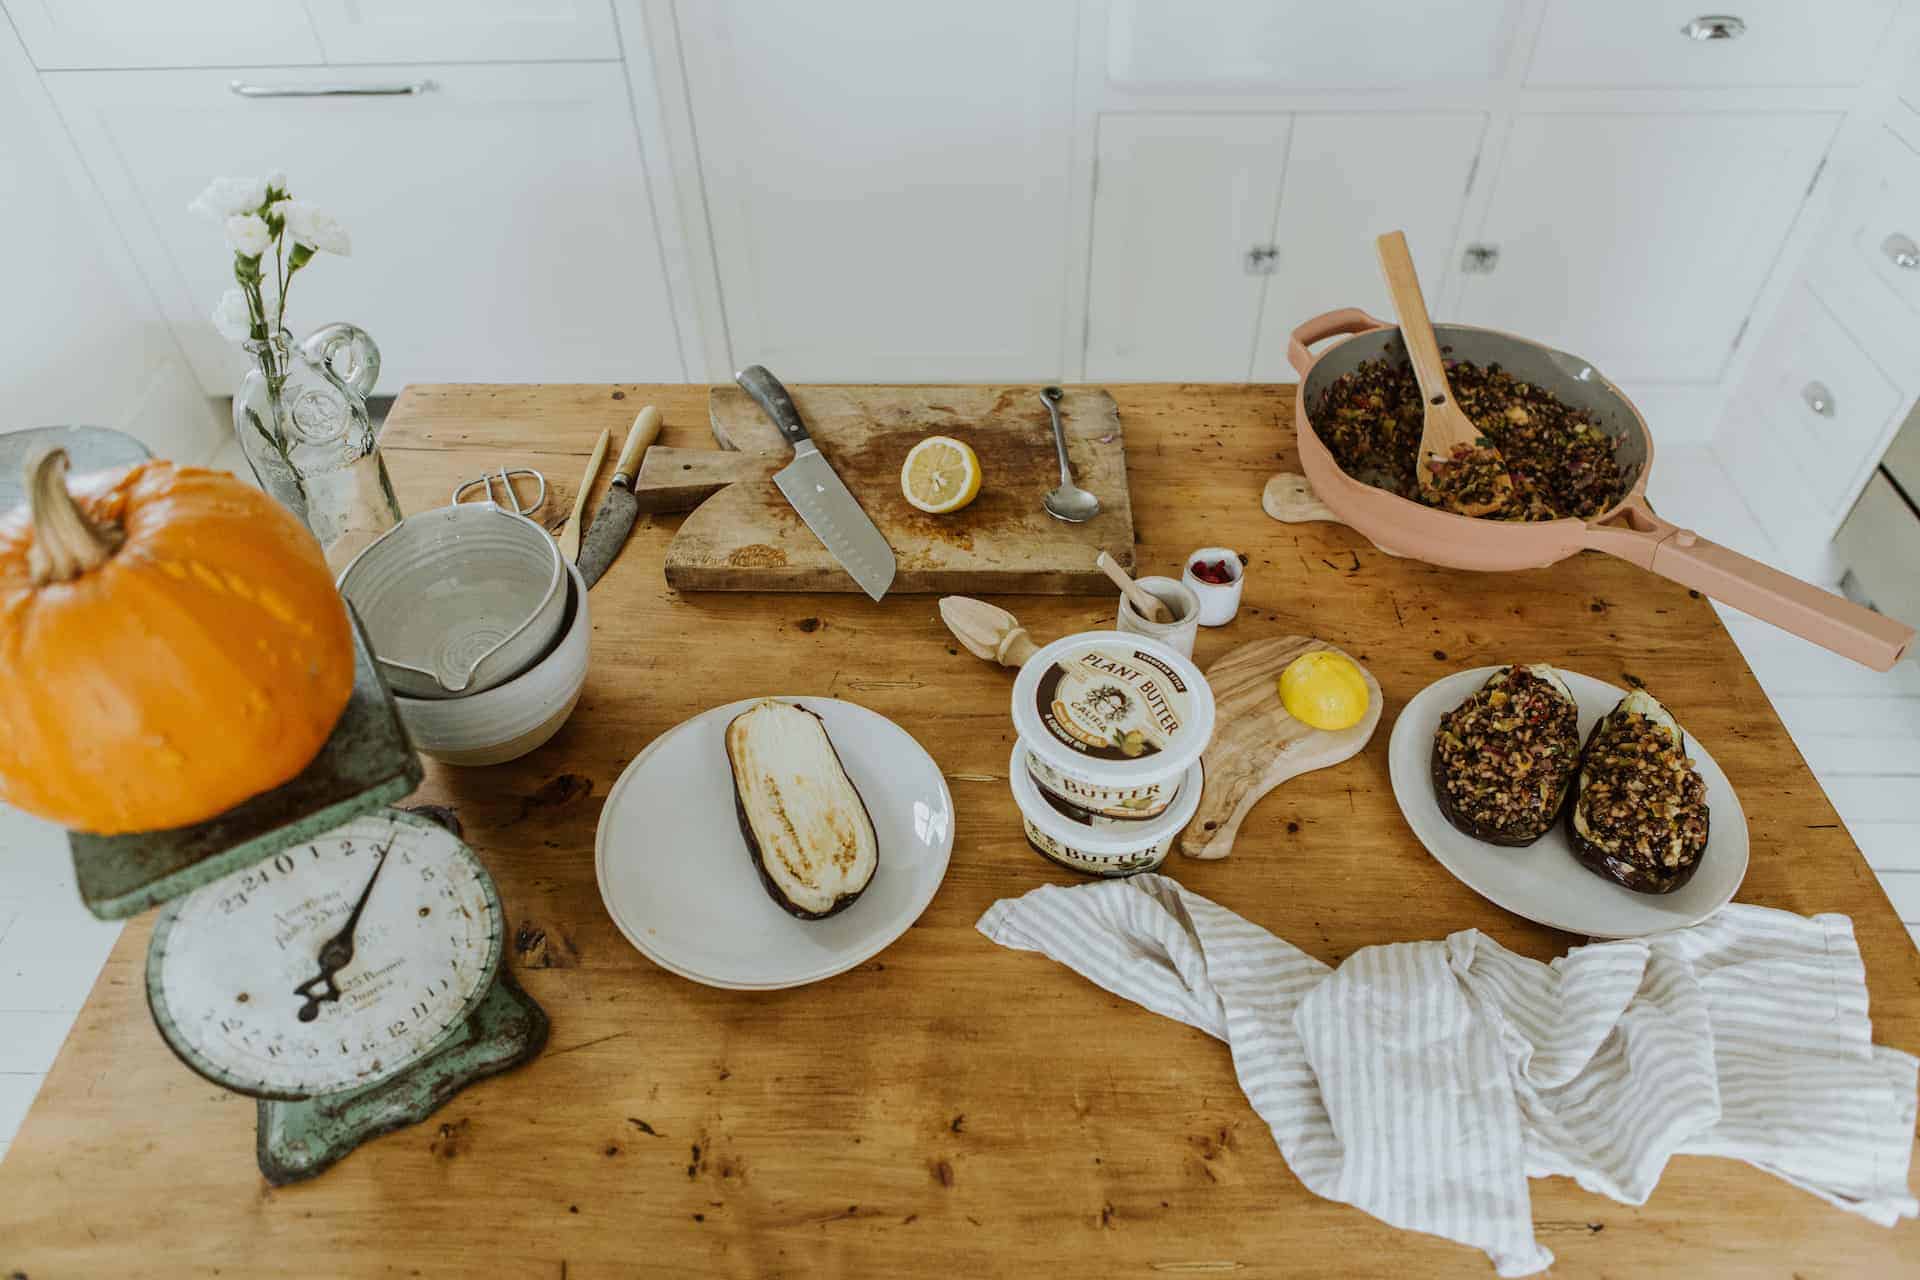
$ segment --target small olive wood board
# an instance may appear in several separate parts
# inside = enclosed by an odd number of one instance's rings
[[[1303,474],[1291,472],[1278,472],[1269,478],[1262,492],[1262,508],[1268,516],[1284,523],[1301,523],[1324,522],[1345,525],[1345,521],[1322,501]],[[1377,548],[1384,554],[1397,557],[1399,553]]]
[[[1100,497],[1103,512],[1086,524],[1066,524],[1045,514],[1041,498],[1059,479],[1047,411],[1035,387],[953,386],[798,386],[790,391],[812,438],[891,545],[898,570],[889,594],[962,593],[1111,594],[1112,588],[1094,563],[1103,549],[1129,569],[1134,564],[1134,530],[1119,409],[1104,389],[1068,388],[1061,409],[1077,482]],[[717,386],[709,392],[709,415],[719,451],[653,447],[634,482],[641,512],[691,511],[666,552],[665,573],[669,585],[681,591],[859,591],[857,585],[801,520],[770,479],[793,453],[759,408],[736,386]],[[968,442],[981,460],[984,482],[977,498],[960,512],[935,516],[915,510],[900,493],[900,469],[912,445],[936,433]]]
[[[1287,713],[1278,694],[1278,678],[1288,665],[1303,654],[1317,650],[1344,651],[1317,639],[1292,636],[1257,641],[1235,648],[1205,671],[1217,706],[1216,730],[1203,759],[1205,780],[1199,809],[1179,840],[1183,855],[1211,860],[1228,856],[1247,813],[1267,794],[1295,776],[1341,763],[1361,751],[1377,728],[1383,711],[1380,685],[1365,666],[1357,663],[1369,691],[1369,708],[1360,722],[1339,732],[1314,729]]]

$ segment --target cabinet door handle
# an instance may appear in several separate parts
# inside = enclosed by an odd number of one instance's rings
[[[1744,34],[1746,27],[1744,20],[1735,15],[1704,15],[1694,19],[1683,26],[1680,31],[1691,40],[1697,42],[1722,41],[1735,39]]]
[[[1920,246],[1910,237],[1901,233],[1893,233],[1886,237],[1881,246],[1883,253],[1898,267],[1908,270],[1920,269]]]
[[[357,84],[345,83],[306,85],[263,85],[236,80],[229,83],[230,92],[244,98],[287,98],[385,96],[417,96],[438,88],[433,80],[379,84]]]
[[[1836,409],[1833,394],[1825,384],[1817,380],[1808,383],[1802,388],[1801,395],[1804,402],[1814,413],[1830,418],[1835,417]]]

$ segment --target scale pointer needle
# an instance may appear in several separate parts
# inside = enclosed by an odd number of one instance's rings
[[[358,921],[395,841],[391,839],[380,852],[380,857],[365,887],[342,928],[321,945],[317,958],[319,969],[318,975],[294,989],[294,994],[306,998],[297,1015],[301,1022],[311,1022],[317,1018],[322,1003],[339,1000],[341,992],[335,981],[336,973],[352,961],[355,948],[354,937]]]

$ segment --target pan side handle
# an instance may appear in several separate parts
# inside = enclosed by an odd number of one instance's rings
[[[1807,583],[1659,518],[1642,500],[1634,500],[1606,520],[1588,526],[1585,545],[1629,561],[1873,669],[1887,671],[1902,657],[1915,637],[1914,628]]]
[[[1288,359],[1297,374],[1304,380],[1318,357],[1309,350],[1312,345],[1329,337],[1355,334],[1385,327],[1387,323],[1358,308],[1341,308],[1310,318],[1295,328],[1289,336]]]

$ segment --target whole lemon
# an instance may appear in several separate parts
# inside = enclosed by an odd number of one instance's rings
[[[1280,697],[1287,712],[1308,725],[1320,730],[1341,730],[1358,723],[1369,709],[1370,693],[1365,678],[1356,664],[1342,654],[1325,650],[1317,650],[1303,655],[1288,665],[1278,680]]]

